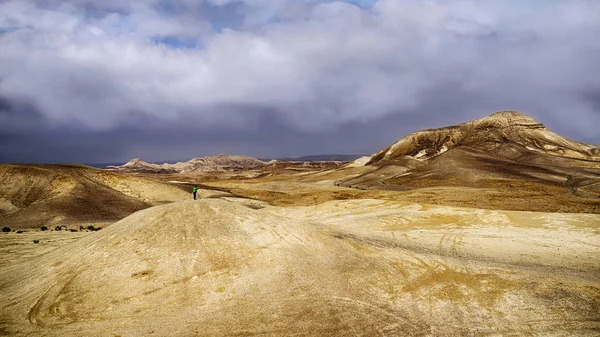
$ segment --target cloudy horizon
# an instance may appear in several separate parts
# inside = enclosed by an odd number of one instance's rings
[[[535,118],[557,133],[581,142],[600,145],[600,1],[572,0],[477,1],[473,0],[358,0],[348,1],[296,0],[102,0],[0,0],[0,162],[123,162],[138,156],[148,161],[181,160],[220,153],[243,154],[258,157],[292,157],[321,154],[372,154],[413,131],[461,123],[502,110],[517,110]]]

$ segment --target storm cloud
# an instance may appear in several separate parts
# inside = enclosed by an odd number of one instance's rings
[[[442,1],[392,0],[364,1],[268,0],[88,1],[0,0],[0,161],[123,161],[136,156],[149,160],[184,159],[223,152],[268,157],[329,153],[370,154],[418,128],[455,124],[502,110],[516,110],[532,115],[553,130],[580,141],[600,144],[600,38],[600,1],[480,1],[458,0]]]

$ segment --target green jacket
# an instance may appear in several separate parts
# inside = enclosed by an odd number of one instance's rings
[[[193,193],[197,192],[198,191],[198,187],[194,186],[193,189]]]

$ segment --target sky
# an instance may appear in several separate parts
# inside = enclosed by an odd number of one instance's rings
[[[516,110],[530,115],[563,136],[587,143],[600,144],[600,0],[366,0],[330,1],[308,0],[0,0],[0,162],[123,162],[136,157],[151,161],[182,160],[221,153],[249,155],[262,158],[289,157],[318,154],[373,154],[413,131],[457,124],[503,110]]]

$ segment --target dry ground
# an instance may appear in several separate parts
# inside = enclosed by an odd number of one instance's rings
[[[40,336],[90,335],[101,336],[280,335],[444,336],[467,335],[529,335],[592,336],[600,334],[600,215],[491,211],[369,199],[326,202],[315,206],[250,208],[233,201],[207,199],[163,205],[141,211],[96,233],[8,233],[0,236],[0,250],[12,260],[5,262],[0,273],[0,331],[7,335]],[[41,241],[36,245],[29,241],[35,237]]]
[[[455,206],[480,201],[482,195],[499,196],[504,190],[457,186],[435,186],[403,191],[358,189],[334,186],[340,177],[364,173],[365,168],[352,168],[344,172],[337,171],[262,174],[256,179],[256,172],[224,173],[220,176],[196,175],[132,175],[116,182],[139,182],[132,191],[147,191],[141,182],[153,181],[148,187],[165,186],[171,195],[191,199],[190,186],[200,183],[202,200],[178,201],[145,209],[96,232],[35,232],[0,234],[0,252],[4,258],[0,265],[0,334],[20,336],[182,336],[198,335],[237,336],[253,335],[466,336],[528,335],[543,336],[598,336],[600,330],[600,215],[509,211],[494,208],[514,202],[539,210],[545,200],[523,199],[515,192],[512,201],[481,205],[488,209]]]

